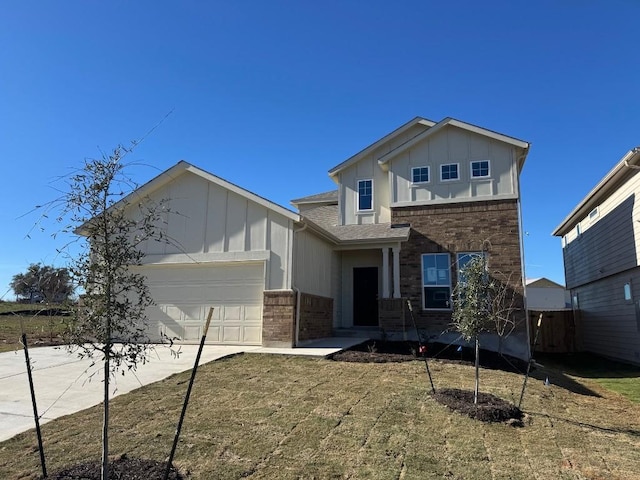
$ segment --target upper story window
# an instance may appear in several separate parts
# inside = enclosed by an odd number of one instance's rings
[[[451,309],[451,286],[450,263],[450,256],[445,252],[440,254],[422,254],[422,261],[423,293],[423,309]]]
[[[448,181],[455,180],[459,179],[459,164],[455,163],[451,164],[445,164],[441,165],[441,174],[440,176],[442,181]]]
[[[480,161],[475,161],[471,162],[471,178],[477,178],[488,177],[490,173],[489,160],[484,160]]]
[[[367,179],[369,180],[359,180],[358,183],[358,200],[357,198],[358,211],[372,210],[373,206],[373,180]]]
[[[428,183],[430,180],[430,172],[428,166],[421,167],[416,167],[412,168],[412,183],[416,184],[417,183]]]
[[[590,220],[594,220],[598,218],[599,214],[599,210],[598,207],[595,207],[589,214],[588,216]]]

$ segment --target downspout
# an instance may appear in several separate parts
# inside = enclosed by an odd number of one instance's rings
[[[292,289],[296,294],[296,301],[295,324],[295,330],[294,347],[297,347],[299,344],[300,320],[301,300],[301,292],[295,285],[294,276],[295,278],[295,271],[292,267],[292,278],[291,283]],[[297,254],[297,239],[296,234],[302,232],[307,228],[308,224],[304,223],[303,222],[303,226],[298,229],[293,230],[294,235],[293,240],[294,248]],[[294,255],[294,259],[298,256]],[[292,266],[295,261],[292,262]]]
[[[528,307],[527,303],[526,286],[525,258],[524,241],[524,233],[522,217],[521,197],[520,180],[520,175],[518,171],[517,182],[518,192],[517,201],[517,205],[519,229],[519,239],[521,255],[521,282],[523,290],[523,299],[525,318],[525,323],[527,335],[527,345],[526,352],[529,356],[526,358],[531,358],[533,353],[531,350],[531,336]],[[516,165],[522,158],[526,158],[526,153],[517,158]]]

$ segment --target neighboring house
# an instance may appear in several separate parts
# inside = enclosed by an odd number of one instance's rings
[[[588,351],[628,362],[640,364],[640,208],[636,203],[636,195],[640,194],[640,146],[628,152],[615,166],[573,210],[554,231],[553,235],[562,237],[563,252],[566,282],[571,294],[572,304],[577,322],[581,325],[583,348]]]
[[[525,292],[527,303],[528,310],[543,311],[561,310],[570,307],[570,300],[569,293],[565,287],[546,278],[541,278],[529,279],[526,281]]]
[[[169,200],[170,208],[181,215],[169,215],[163,228],[179,247],[149,242],[144,270],[158,305],[149,315],[156,328],[186,340],[198,340],[208,305],[216,306],[209,342],[292,346],[316,338],[357,331],[398,338],[416,338],[403,298],[411,301],[421,333],[445,341],[456,340],[457,334],[442,335],[451,322],[451,295],[461,265],[478,252],[487,251],[490,269],[507,274],[519,306],[524,308],[519,176],[529,150],[529,143],[448,117],[438,123],[417,117],[328,171],[338,190],[292,200],[299,213],[295,213],[182,161],[144,186],[136,193]],[[528,354],[528,334],[523,309],[504,351],[525,358]],[[496,338],[489,335],[482,341],[487,348],[497,348]]]

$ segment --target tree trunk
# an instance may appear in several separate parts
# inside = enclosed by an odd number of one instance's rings
[[[475,341],[475,379],[474,400],[474,404],[478,404],[479,386],[479,339],[476,334]]]
[[[109,471],[108,454],[109,450],[108,445],[108,435],[109,413],[109,383],[110,377],[109,373],[110,349],[110,345],[107,345],[104,362],[104,397],[103,402],[104,406],[103,413],[102,452],[102,472],[101,476],[102,480],[109,480]]]

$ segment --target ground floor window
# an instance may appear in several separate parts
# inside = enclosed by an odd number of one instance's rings
[[[422,261],[423,304],[423,309],[451,309],[451,288],[450,257],[448,253],[439,253],[437,254],[422,254]]]
[[[473,258],[486,256],[483,252],[463,252],[457,254],[457,282],[465,282],[464,273],[464,268]]]

